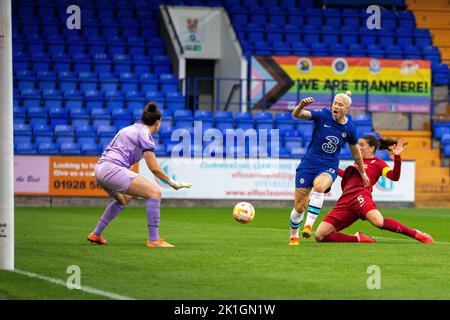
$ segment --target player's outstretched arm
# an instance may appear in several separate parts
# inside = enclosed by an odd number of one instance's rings
[[[353,158],[359,169],[365,187],[369,186],[370,185],[370,181],[365,171],[364,165],[361,153],[359,148],[357,144],[353,145],[349,144],[350,148]]]
[[[292,116],[296,118],[306,119],[307,120],[311,120],[312,116],[310,111],[302,109],[311,104],[315,101],[314,98],[310,97],[304,99],[303,99],[302,99],[300,103],[295,107],[292,113]]]
[[[397,181],[400,179],[401,169],[401,158],[400,154],[406,147],[407,142],[403,139],[399,139],[397,143],[392,150],[392,152],[394,156],[394,165],[393,169],[388,168],[386,172],[383,168],[383,172],[385,176],[389,179],[393,181]]]
[[[175,181],[168,176],[167,175],[160,166],[158,162],[154,153],[150,151],[148,151],[144,153],[144,157],[147,165],[150,171],[158,178],[163,181],[167,183],[173,188],[176,190],[183,188],[191,188],[193,184]]]

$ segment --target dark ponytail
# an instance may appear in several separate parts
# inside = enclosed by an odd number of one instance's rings
[[[153,125],[156,121],[161,119],[161,112],[156,103],[157,102],[149,102],[145,107],[141,117],[141,120],[144,124],[149,125]]]
[[[371,147],[375,147],[374,151],[379,150],[386,150],[391,151],[391,147],[397,144],[399,140],[399,138],[387,137],[383,137],[377,138],[373,135],[367,134],[369,135],[363,135],[361,138],[365,140],[369,145]],[[407,143],[405,140],[405,145],[407,145]]]

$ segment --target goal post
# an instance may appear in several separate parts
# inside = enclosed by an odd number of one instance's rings
[[[14,270],[14,158],[13,135],[13,87],[12,64],[12,15],[11,0],[0,0],[0,269],[7,270]]]

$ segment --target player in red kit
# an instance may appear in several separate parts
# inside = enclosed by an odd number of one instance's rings
[[[316,241],[321,242],[357,242],[374,243],[374,239],[359,232],[354,235],[350,235],[339,232],[351,225],[359,219],[367,220],[375,226],[381,229],[403,234],[424,243],[435,243],[430,235],[417,230],[408,228],[397,221],[392,219],[387,219],[381,214],[373,200],[371,194],[373,185],[376,184],[380,176],[384,176],[389,179],[394,181],[398,181],[400,177],[401,167],[401,159],[400,154],[404,149],[407,143],[404,139],[381,138],[379,139],[372,135],[364,135],[359,139],[358,144],[362,155],[365,168],[371,184],[365,188],[360,174],[356,165],[347,167],[345,171],[340,168],[338,173],[342,180],[341,185],[343,192],[336,205],[327,215],[320,224],[315,234]],[[394,168],[392,169],[381,159],[374,156],[376,149],[383,150],[389,150],[394,156]]]

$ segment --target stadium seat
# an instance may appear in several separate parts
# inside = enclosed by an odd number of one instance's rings
[[[213,127],[214,125],[214,120],[213,115],[211,111],[201,110],[196,110],[194,114],[194,120],[197,121],[201,121],[202,126],[202,130],[206,130]]]
[[[245,130],[254,128],[254,122],[253,115],[249,112],[236,112],[235,117],[236,128]]]
[[[60,146],[60,153],[63,155],[80,155],[81,153],[80,145],[78,143],[66,142],[62,142]]]
[[[264,129],[269,130],[273,128],[273,118],[272,113],[266,112],[256,112],[255,115],[254,119],[255,121],[255,126],[257,130],[259,130]]]
[[[102,152],[97,144],[97,143],[88,142],[85,142],[81,143],[81,150],[80,150],[82,155],[98,155]]]
[[[59,154],[59,149],[57,144],[55,143],[43,142],[38,145],[38,153],[41,154],[51,155],[54,154]]]
[[[215,116],[215,127],[223,132],[227,129],[233,129],[234,125],[234,121],[232,112],[228,111],[216,111]]]
[[[132,122],[132,118],[130,113],[129,110],[122,108],[112,109],[111,116],[112,124],[118,128],[118,130],[119,130],[131,124]]]
[[[173,114],[173,118],[175,126],[175,128],[188,128],[193,126],[193,119],[192,112],[189,110],[175,110]]]
[[[25,154],[32,155],[37,154],[37,149],[35,144],[30,142],[20,142],[22,143],[17,143],[17,145],[15,147],[15,153],[18,154]]]

